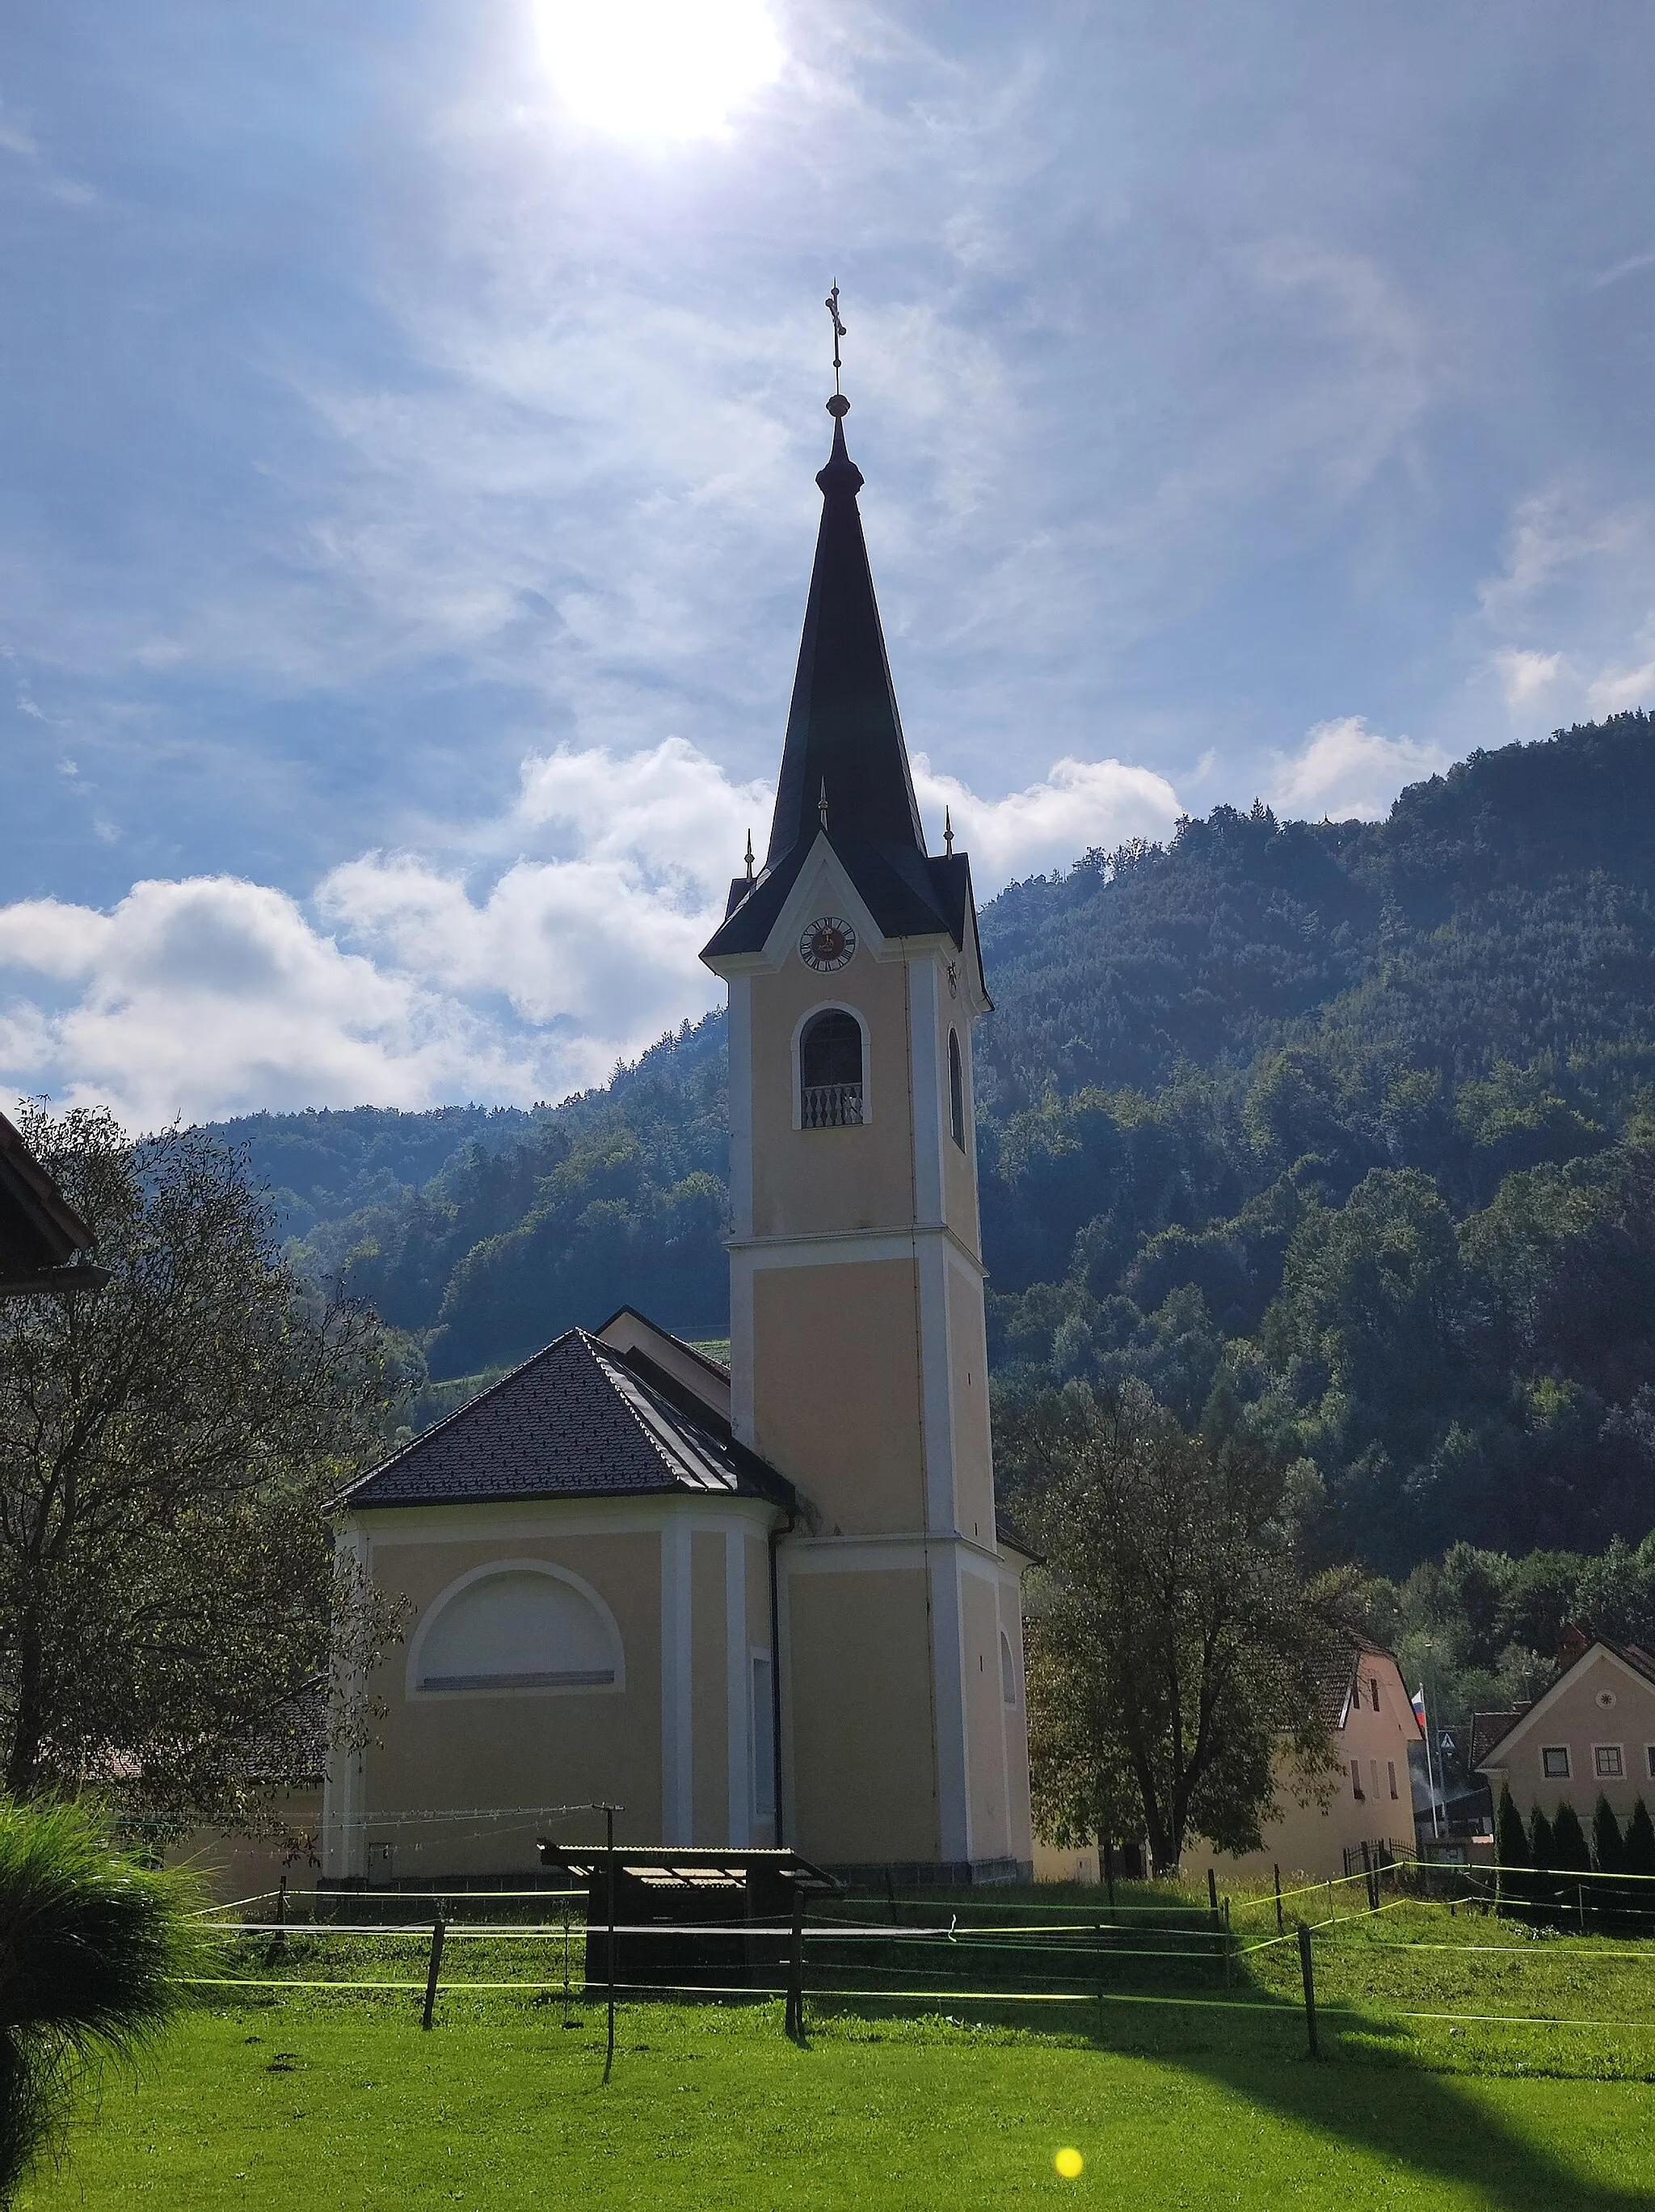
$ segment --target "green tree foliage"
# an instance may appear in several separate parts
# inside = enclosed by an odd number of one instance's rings
[[[1037,1535],[1048,1558],[1029,1609],[1028,1693],[1037,1826],[1052,1841],[1148,1834],[1156,1870],[1175,1871],[1189,1832],[1235,1851],[1258,1847],[1260,1822],[1276,1809],[1279,1758],[1284,1747],[1298,1767],[1294,1785],[1310,1797],[1331,1777],[1334,1753],[1319,1680],[1339,1632],[1331,1583],[1307,1586],[1274,1520],[1286,1488],[1283,1474],[1247,1443],[1190,1435],[1137,1383],[1104,1400],[1074,1384],[1032,1414],[1027,1449],[1045,1462]]]
[[[94,1297],[15,1300],[0,1308],[0,1750],[8,1790],[21,1798],[115,1777],[155,1814],[249,1815],[263,1789],[313,1757],[306,1709],[333,1656],[359,1658],[379,1645],[389,1626],[367,1591],[339,1578],[320,1507],[377,1445],[386,1406],[376,1324],[362,1312],[324,1310],[273,1250],[269,1216],[233,1155],[197,1131],[130,1145],[106,1114],[80,1110],[56,1118],[36,1108],[23,1116],[24,1137],[92,1230],[109,1285]]]
[[[1498,1860],[1503,1869],[1523,1869],[1531,1863],[1529,1840],[1508,1786],[1502,1784],[1495,1819],[1495,1838]]]
[[[1655,1826],[1640,1794],[1635,1802],[1622,1838],[1623,1872],[1632,1876],[1655,1877]],[[1632,1901],[1645,1913],[1653,1910],[1649,1894],[1635,1885],[1639,1891]]]
[[[197,1946],[191,1915],[199,1900],[189,1875],[147,1870],[110,1850],[90,1810],[63,1804],[24,1808],[0,1800],[0,2203],[9,2203],[27,2172],[61,2136],[77,2090],[102,2059],[129,2057],[142,2051],[177,2008],[181,1994],[176,1977],[191,1971]]]
[[[1594,1811],[1591,1826],[1591,1858],[1597,1869],[1603,1874],[1620,1873],[1624,1868],[1624,1847],[1622,1832],[1615,1812],[1604,1796],[1600,1792]]]
[[[1584,1828],[1573,1806],[1567,1800],[1561,1802],[1551,1826],[1551,1868],[1561,1875],[1591,1872],[1591,1857]]]

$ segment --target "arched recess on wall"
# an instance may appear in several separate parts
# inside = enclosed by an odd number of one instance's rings
[[[963,1151],[967,1146],[964,1087],[962,1060],[957,1032],[951,1028],[949,1036],[949,1073],[951,1131],[955,1143]]]
[[[508,1559],[474,1569],[449,1585],[430,1606],[409,1647],[406,1686],[410,1697],[618,1691],[624,1686],[624,1652],[615,1616],[597,1591],[569,1571],[543,1561]]]
[[[1003,1702],[1007,1707],[1015,1708],[1018,1703],[1016,1668],[1010,1642],[1003,1628],[1000,1632],[1000,1656]]]
[[[796,1033],[796,1093],[799,1127],[809,1128],[862,1126],[869,1118],[866,1025],[854,1011],[840,1005],[812,1009],[802,1020]]]

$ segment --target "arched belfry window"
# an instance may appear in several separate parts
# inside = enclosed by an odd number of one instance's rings
[[[957,1034],[951,1028],[949,1039],[949,1069],[951,1130],[954,1140],[963,1151],[967,1146],[962,1060]]]
[[[855,1015],[837,1007],[816,1013],[804,1026],[799,1041],[800,1123],[806,1129],[860,1125],[864,1118],[864,1031]]]

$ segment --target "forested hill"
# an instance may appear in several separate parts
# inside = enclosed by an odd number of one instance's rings
[[[1185,822],[1167,848],[1137,845],[1008,889],[980,917],[996,1012],[979,1031],[979,1122],[993,1365],[1009,1443],[1023,1394],[1050,1378],[1141,1376],[1184,1413],[1257,1422],[1297,1460],[1300,1504],[1335,1549],[1394,1571],[1461,1537],[1519,1552],[1541,1544],[1586,1549],[1655,1527],[1655,723],[1640,712],[1472,759],[1404,794],[1382,824],[1281,823],[1264,806]],[[265,1115],[229,1125],[276,1191],[308,1262],[372,1299],[442,1378],[502,1362],[628,1299],[691,1336],[725,1334],[724,1030],[716,1016],[665,1041],[602,1091],[536,1112]]]

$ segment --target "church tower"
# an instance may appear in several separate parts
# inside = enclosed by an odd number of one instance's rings
[[[790,1480],[801,1499],[794,1526],[776,1541],[783,1839],[819,1863],[918,1879],[1005,1879],[1032,1859],[1019,1585],[1025,1559],[997,1532],[972,1096],[972,1023],[988,1009],[967,855],[929,854],[912,783],[857,502],[864,481],[845,445],[846,399],[835,393],[831,457],[816,478],[824,501],[768,848],[762,867],[732,884],[726,918],[701,957],[729,985],[731,1145],[731,1425],[736,1437]]]

